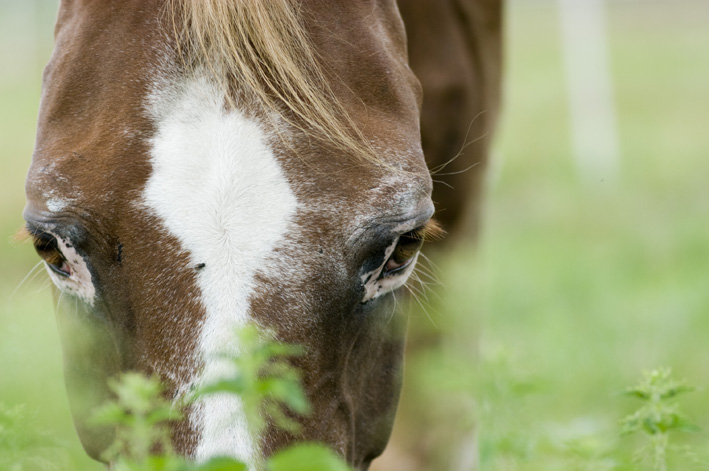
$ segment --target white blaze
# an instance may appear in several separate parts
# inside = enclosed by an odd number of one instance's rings
[[[153,171],[144,191],[144,201],[162,220],[168,231],[180,241],[181,249],[188,251],[193,265],[206,264],[198,271],[197,280],[206,314],[200,333],[198,353],[205,369],[196,383],[209,383],[230,373],[230,365],[217,357],[217,353],[239,351],[234,342],[234,330],[249,320],[249,298],[253,291],[255,271],[264,268],[267,258],[283,238],[297,205],[296,199],[260,125],[237,111],[225,111],[223,95],[207,78],[197,77],[175,86],[168,86],[152,94],[150,110],[156,122],[156,134],[152,141],[151,160]],[[240,402],[236,398],[216,396],[204,399],[191,418],[201,431],[196,458],[202,460],[214,455],[229,455],[254,464],[257,443],[249,435]]]

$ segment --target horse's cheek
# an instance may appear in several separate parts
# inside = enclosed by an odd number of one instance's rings
[[[107,318],[96,313],[96,307],[92,307],[75,297],[63,295],[58,301],[57,320],[63,351],[64,375],[72,416],[83,447],[92,458],[100,460],[100,454],[114,441],[114,431],[112,427],[104,427],[92,425],[91,417],[97,408],[112,397],[106,381],[120,372],[122,362],[115,335]]]

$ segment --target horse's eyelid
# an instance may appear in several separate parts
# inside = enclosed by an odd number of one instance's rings
[[[46,232],[39,230],[33,232],[29,232],[29,236],[32,240],[35,245],[37,244],[48,243],[56,239],[54,236]]]

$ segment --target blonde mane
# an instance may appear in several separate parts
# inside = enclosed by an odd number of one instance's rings
[[[317,60],[315,51],[302,24],[298,3],[292,0],[170,0],[169,4],[174,32],[177,36],[179,52],[187,65],[205,67],[224,90],[230,105],[234,105],[230,84],[237,83],[253,96],[266,112],[275,112],[293,126],[318,139],[328,142],[338,150],[362,158],[366,161],[381,163],[368,140],[364,137],[335,96]]]

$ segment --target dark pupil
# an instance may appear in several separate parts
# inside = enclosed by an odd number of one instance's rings
[[[419,238],[415,238],[405,234],[400,237],[400,239],[392,255],[392,260],[398,265],[402,265],[412,259],[421,247],[423,243],[423,240]]]

